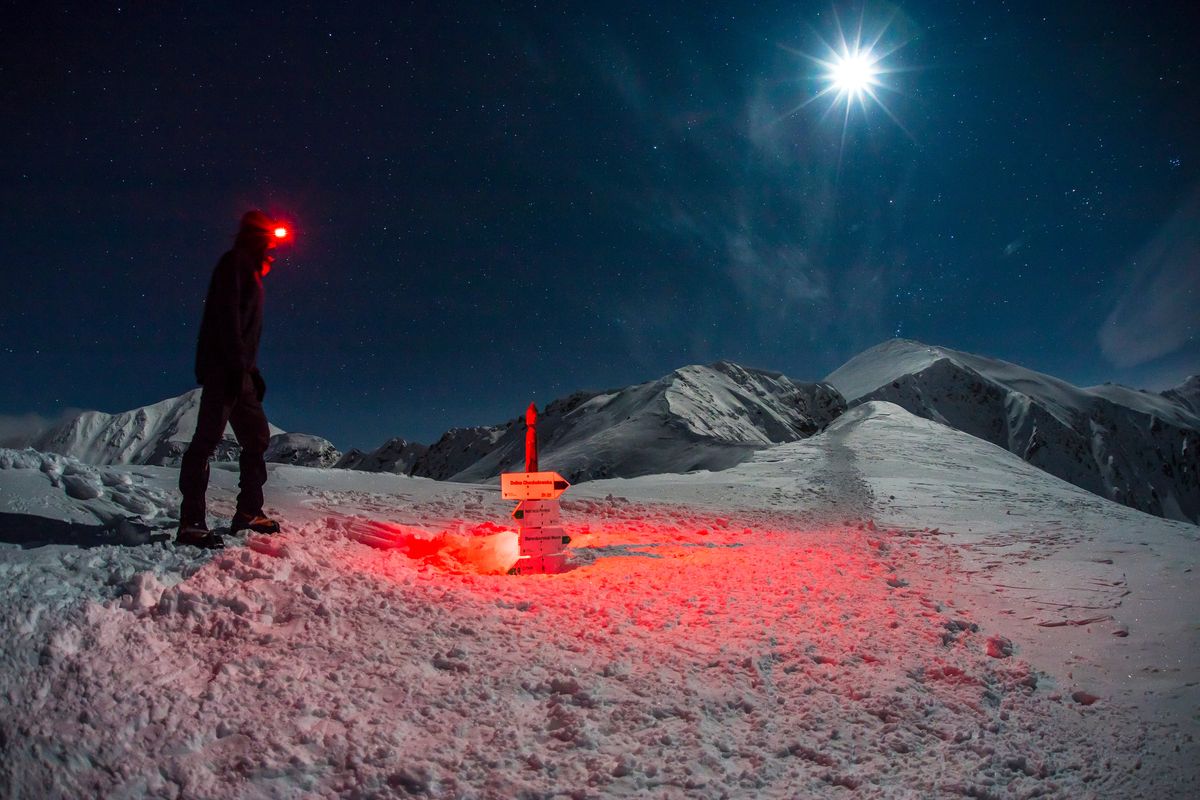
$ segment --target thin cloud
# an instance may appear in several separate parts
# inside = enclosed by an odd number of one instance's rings
[[[662,349],[684,348],[692,359],[738,352],[759,360],[785,361],[818,346],[845,349],[875,342],[893,328],[887,310],[894,286],[906,275],[905,253],[894,244],[906,197],[906,174],[896,175],[896,183],[862,201],[861,193],[840,185],[838,150],[840,131],[805,116],[782,114],[798,94],[794,82],[780,79],[795,68],[794,59],[764,66],[758,76],[731,87],[729,75],[716,76],[698,68],[689,72],[686,86],[657,85],[652,99],[640,60],[613,42],[593,64],[608,89],[620,99],[627,116],[615,122],[631,140],[644,143],[649,157],[630,160],[616,182],[611,175],[590,175],[597,190],[625,204],[638,227],[661,235],[664,246],[648,267],[658,273],[669,263],[691,270],[687,281],[678,284],[672,301],[684,310],[666,331],[644,321],[647,316],[665,316],[662,293],[636,291],[623,300],[617,314],[629,325],[627,346],[636,358],[651,344]],[[663,176],[689,176],[666,184]]]
[[[1196,186],[1181,206],[1138,253],[1131,264],[1129,280],[1123,293],[1098,332],[1098,339],[1104,354],[1113,365],[1123,368],[1137,366],[1173,353],[1200,337],[1200,185]]]

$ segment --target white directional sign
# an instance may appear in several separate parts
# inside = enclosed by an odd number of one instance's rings
[[[526,472],[524,473],[501,473],[502,498],[516,500],[553,500],[562,495],[571,485],[556,472]]]
[[[534,529],[523,531],[520,540],[520,551],[522,556],[529,555],[543,555],[564,552],[571,539],[565,532],[563,528],[556,527],[550,528]]]
[[[568,555],[564,552],[533,555],[523,555],[508,572],[513,575],[546,575],[559,573],[565,571],[568,567]]]
[[[559,501],[547,500],[525,500],[520,502],[512,513],[513,519],[517,521],[518,525],[523,528],[541,527],[555,525],[559,522]]]

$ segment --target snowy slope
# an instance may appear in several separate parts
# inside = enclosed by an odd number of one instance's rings
[[[289,529],[213,556],[168,546],[0,548],[0,734],[5,753],[0,780],[8,796],[237,797],[788,797],[1191,798],[1199,792],[1196,529],[1119,506],[1051,477],[1000,448],[880,402],[854,408],[817,436],[765,449],[730,470],[591,482],[571,488],[562,505],[576,570],[557,576],[517,578],[491,574],[513,537],[497,488],[357,472],[272,465],[267,506]],[[31,454],[0,454],[0,538],[28,521],[5,512],[13,507],[83,517],[109,498],[72,499]],[[140,498],[169,497],[176,472],[164,467],[110,467]],[[217,469],[212,494],[215,515],[231,511],[237,474]]]
[[[778,373],[747,369],[725,361],[709,366],[687,366],[655,381],[605,393],[578,393],[548,404],[538,420],[540,464],[557,471],[572,481],[729,467],[763,447],[812,435],[845,408],[842,398],[828,385],[795,383]],[[417,461],[414,474],[458,481],[483,481],[523,463],[525,430],[520,417],[502,426],[451,430]]]
[[[1034,465],[1073,484],[1139,510],[1172,519],[1200,522],[1200,418],[1186,402],[1187,385],[1177,392],[1157,394],[1111,385],[1081,389],[1064,381],[998,360],[900,339],[888,341],[857,356],[826,378],[853,404],[873,400],[891,401],[922,417],[935,420],[1008,449]]]
[[[201,390],[195,389],[177,397],[167,399],[151,405],[116,414],[94,411],[85,411],[40,435],[31,445],[36,450],[66,455],[94,465],[131,464],[178,465],[195,429],[200,400]],[[224,438],[216,454],[217,460],[236,460],[238,448],[231,428],[227,427]],[[284,432],[270,425],[272,435]]]
[[[1184,383],[1177,387],[1164,391],[1163,396],[1174,402],[1183,406],[1196,415],[1200,415],[1200,375],[1192,375]]]

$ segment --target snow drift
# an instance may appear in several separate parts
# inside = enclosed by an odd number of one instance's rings
[[[271,437],[265,456],[266,462],[289,464],[297,466],[324,467],[332,467],[340,461],[342,455],[331,442],[323,438],[309,434],[293,433],[280,433]]]

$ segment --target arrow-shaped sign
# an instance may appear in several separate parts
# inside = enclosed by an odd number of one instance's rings
[[[559,506],[557,501],[547,500],[522,500],[511,514],[521,527],[541,527],[557,524],[559,520]]]
[[[570,487],[569,483],[556,472],[525,472],[521,473],[502,473],[501,478],[502,498],[512,500],[549,500],[558,498]]]

